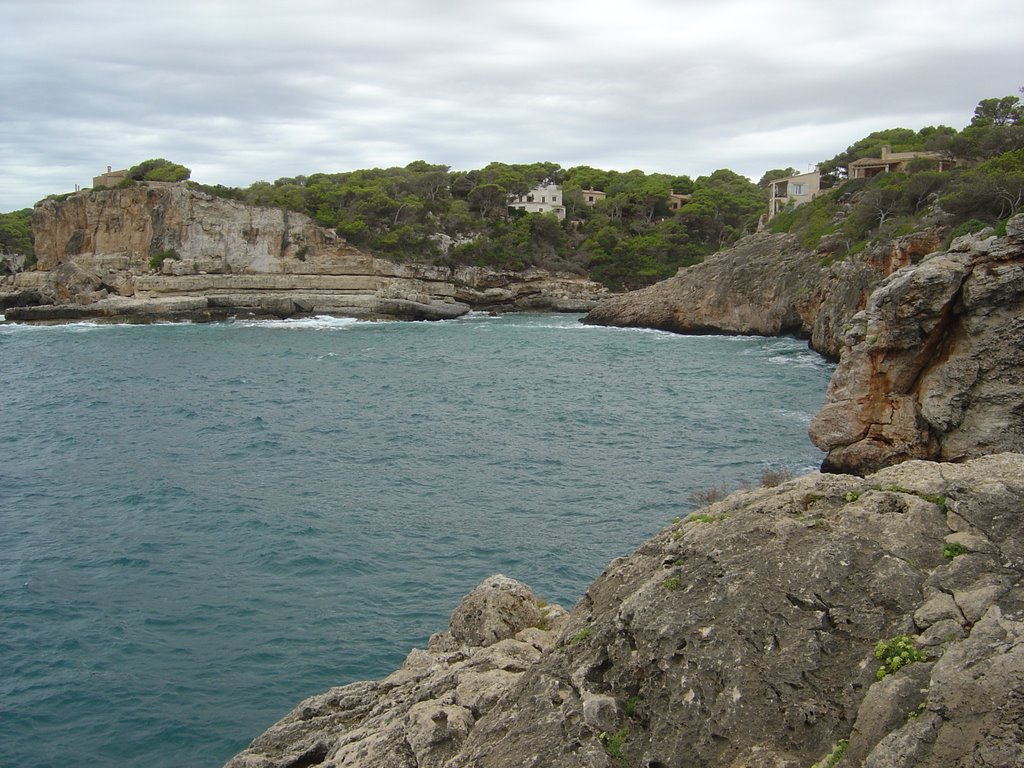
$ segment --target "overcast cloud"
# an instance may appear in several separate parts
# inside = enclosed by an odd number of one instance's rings
[[[242,186],[285,176],[407,164],[416,159],[468,170],[493,161],[539,162],[698,176],[724,166],[757,180],[766,169],[791,166],[801,170],[833,156],[872,130],[942,124],[963,128],[980,98],[1017,94],[1024,81],[1024,4],[1018,0],[859,0],[614,0],[375,0],[147,0],[2,0],[0,67],[0,212],[29,206],[46,195],[85,186],[108,165],[121,169],[156,156],[189,166],[196,181]]]

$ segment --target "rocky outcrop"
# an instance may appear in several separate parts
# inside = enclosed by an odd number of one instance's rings
[[[452,614],[449,631],[433,635],[425,650],[413,649],[400,669],[381,681],[354,683],[306,700],[228,764],[232,768],[269,768],[273,766],[330,765],[401,768],[439,768],[455,755],[477,722],[553,644],[556,630],[566,621],[563,609],[538,602],[527,585],[500,575],[489,578],[472,591]]]
[[[824,469],[862,474],[911,458],[957,461],[994,452],[1024,450],[1024,408],[1021,401],[1024,376],[1024,214],[1009,221],[1006,238],[976,235],[957,238],[947,252],[933,254],[917,265],[899,270],[872,294],[866,308],[852,319],[845,335],[841,362],[828,387],[826,405],[811,423],[810,434],[815,444],[827,453]]]
[[[513,640],[501,639],[535,616],[530,610],[505,629],[456,631],[432,639],[427,651],[413,651],[403,668],[382,682],[354,684],[306,701],[228,765],[232,766],[441,766],[459,768],[665,766],[741,768],[804,768],[849,743],[841,765],[936,768],[954,765],[1020,766],[1024,758],[1024,455],[1000,454],[951,465],[914,460],[869,476],[814,474],[772,487],[737,493],[669,526],[631,555],[614,561],[576,605],[554,643],[537,629],[520,630]],[[470,627],[488,612],[487,584],[484,597],[464,602]],[[898,662],[878,661],[888,648],[906,652]],[[481,697],[478,675],[491,676]]]
[[[152,313],[153,319],[218,319],[229,316],[280,317],[296,314],[333,314],[365,318],[446,319],[464,314],[471,309],[586,311],[607,294],[606,288],[579,276],[533,270],[521,273],[394,263],[372,257],[301,214],[274,208],[256,207],[202,193],[185,184],[152,182],[119,189],[97,190],[39,203],[32,214],[38,272],[16,275],[6,306],[19,307],[7,313],[8,320],[46,322],[92,317],[111,320],[143,321]]]
[[[830,249],[839,247],[840,243],[828,241],[814,251],[804,248],[792,235],[760,233],[743,238],[733,247],[708,257],[703,263],[680,269],[676,275],[653,286],[604,300],[582,320],[587,324],[653,328],[680,333],[713,333],[798,336],[810,339],[811,348],[835,360],[841,351],[845,326],[885,277],[900,267],[918,262],[941,243],[941,230],[931,228],[872,248],[856,260],[833,262]]]

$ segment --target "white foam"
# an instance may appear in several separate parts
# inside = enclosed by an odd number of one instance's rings
[[[238,327],[246,327],[297,330],[343,330],[359,324],[367,324],[372,321],[364,321],[349,317],[338,317],[326,315],[318,315],[313,317],[303,318],[294,318],[275,320],[234,320],[229,324]]]

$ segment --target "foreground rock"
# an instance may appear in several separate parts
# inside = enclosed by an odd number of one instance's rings
[[[675,276],[651,286],[603,301],[583,319],[587,324],[653,328],[680,333],[715,333],[795,336],[808,338],[813,349],[831,358],[839,358],[846,324],[866,302],[868,295],[889,274],[903,266],[915,263],[937,247],[941,239],[939,230],[928,230],[875,247],[858,259],[831,264],[831,253],[820,248],[813,252],[805,248],[792,235],[761,233],[743,238],[735,246],[708,257],[703,263],[679,270]]]
[[[449,319],[474,309],[511,310],[586,311],[608,294],[605,288],[577,275],[533,270],[518,272],[394,263],[372,257],[303,215],[281,209],[256,207],[202,193],[185,184],[152,182],[124,188],[79,193],[62,200],[45,200],[33,210],[37,270],[14,275],[0,291],[0,308],[11,308],[6,319],[27,322],[60,322],[87,318],[131,322],[170,319],[206,320],[233,316],[280,317],[327,314],[364,318]]]
[[[919,264],[899,270],[871,295],[867,307],[853,318],[845,336],[841,362],[829,385],[826,405],[810,425],[811,439],[827,454],[824,469],[862,474],[910,458],[956,461],[998,451],[1024,451],[1024,410],[1020,401],[1024,385],[1024,214],[1009,221],[1006,238],[967,236],[955,240],[949,251],[930,255]]]
[[[449,631],[432,636],[426,650],[413,649],[400,669],[382,681],[354,683],[306,700],[228,764],[232,768],[260,768],[321,765],[409,768],[441,767],[454,756],[476,723],[553,644],[556,630],[565,622],[565,611],[556,606],[541,606],[527,585],[500,575],[485,580],[467,596],[452,614]]]
[[[737,493],[668,528],[628,556],[614,561],[575,607],[556,642],[535,628],[479,648],[469,644],[506,635],[535,616],[529,609],[512,624],[468,622],[466,629],[433,638],[427,651],[413,651],[403,668],[383,681],[339,688],[305,702],[228,765],[235,766],[445,766],[451,768],[670,766],[805,768],[850,740],[842,765],[941,767],[955,765],[1018,766],[1024,762],[1024,456],[1004,453],[954,465],[914,461],[865,477],[813,474],[774,488]],[[879,679],[876,643],[909,635],[922,657]],[[488,601],[477,596],[456,614],[486,616]]]

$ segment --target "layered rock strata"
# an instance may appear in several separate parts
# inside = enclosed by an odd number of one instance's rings
[[[823,469],[862,474],[910,458],[956,461],[998,451],[1024,450],[1024,325],[1024,214],[1010,220],[1005,238],[973,234],[956,239],[948,251],[934,254],[891,275],[871,296],[865,309],[853,318],[846,331],[841,361],[828,387],[825,406],[810,425],[811,439],[827,454]]]
[[[33,213],[37,270],[16,275],[1,298],[9,320],[45,322],[92,318],[133,321],[173,318],[205,320],[237,315],[257,317],[329,314],[368,318],[445,319],[465,314],[471,309],[585,311],[608,293],[602,286],[575,275],[532,270],[520,273],[393,263],[363,252],[301,214],[274,208],[260,208],[211,196],[183,184],[149,183],[118,189],[86,192],[38,204]]]
[[[842,766],[944,768],[951,765],[1020,766],[1024,760],[1024,455],[1000,454],[951,465],[914,460],[869,476],[814,474],[771,488],[736,493],[665,529],[631,555],[614,561],[589,589],[553,639],[537,629],[515,630],[536,617],[526,596],[521,617],[508,623],[479,620],[490,612],[478,598],[455,612],[470,617],[463,630],[454,615],[449,633],[432,639],[427,651],[413,651],[403,668],[381,682],[354,684],[306,701],[228,764],[231,768],[293,766],[443,766],[447,768],[587,767],[806,768],[848,742]],[[878,643],[916,649],[900,662],[884,664],[876,658]]]

